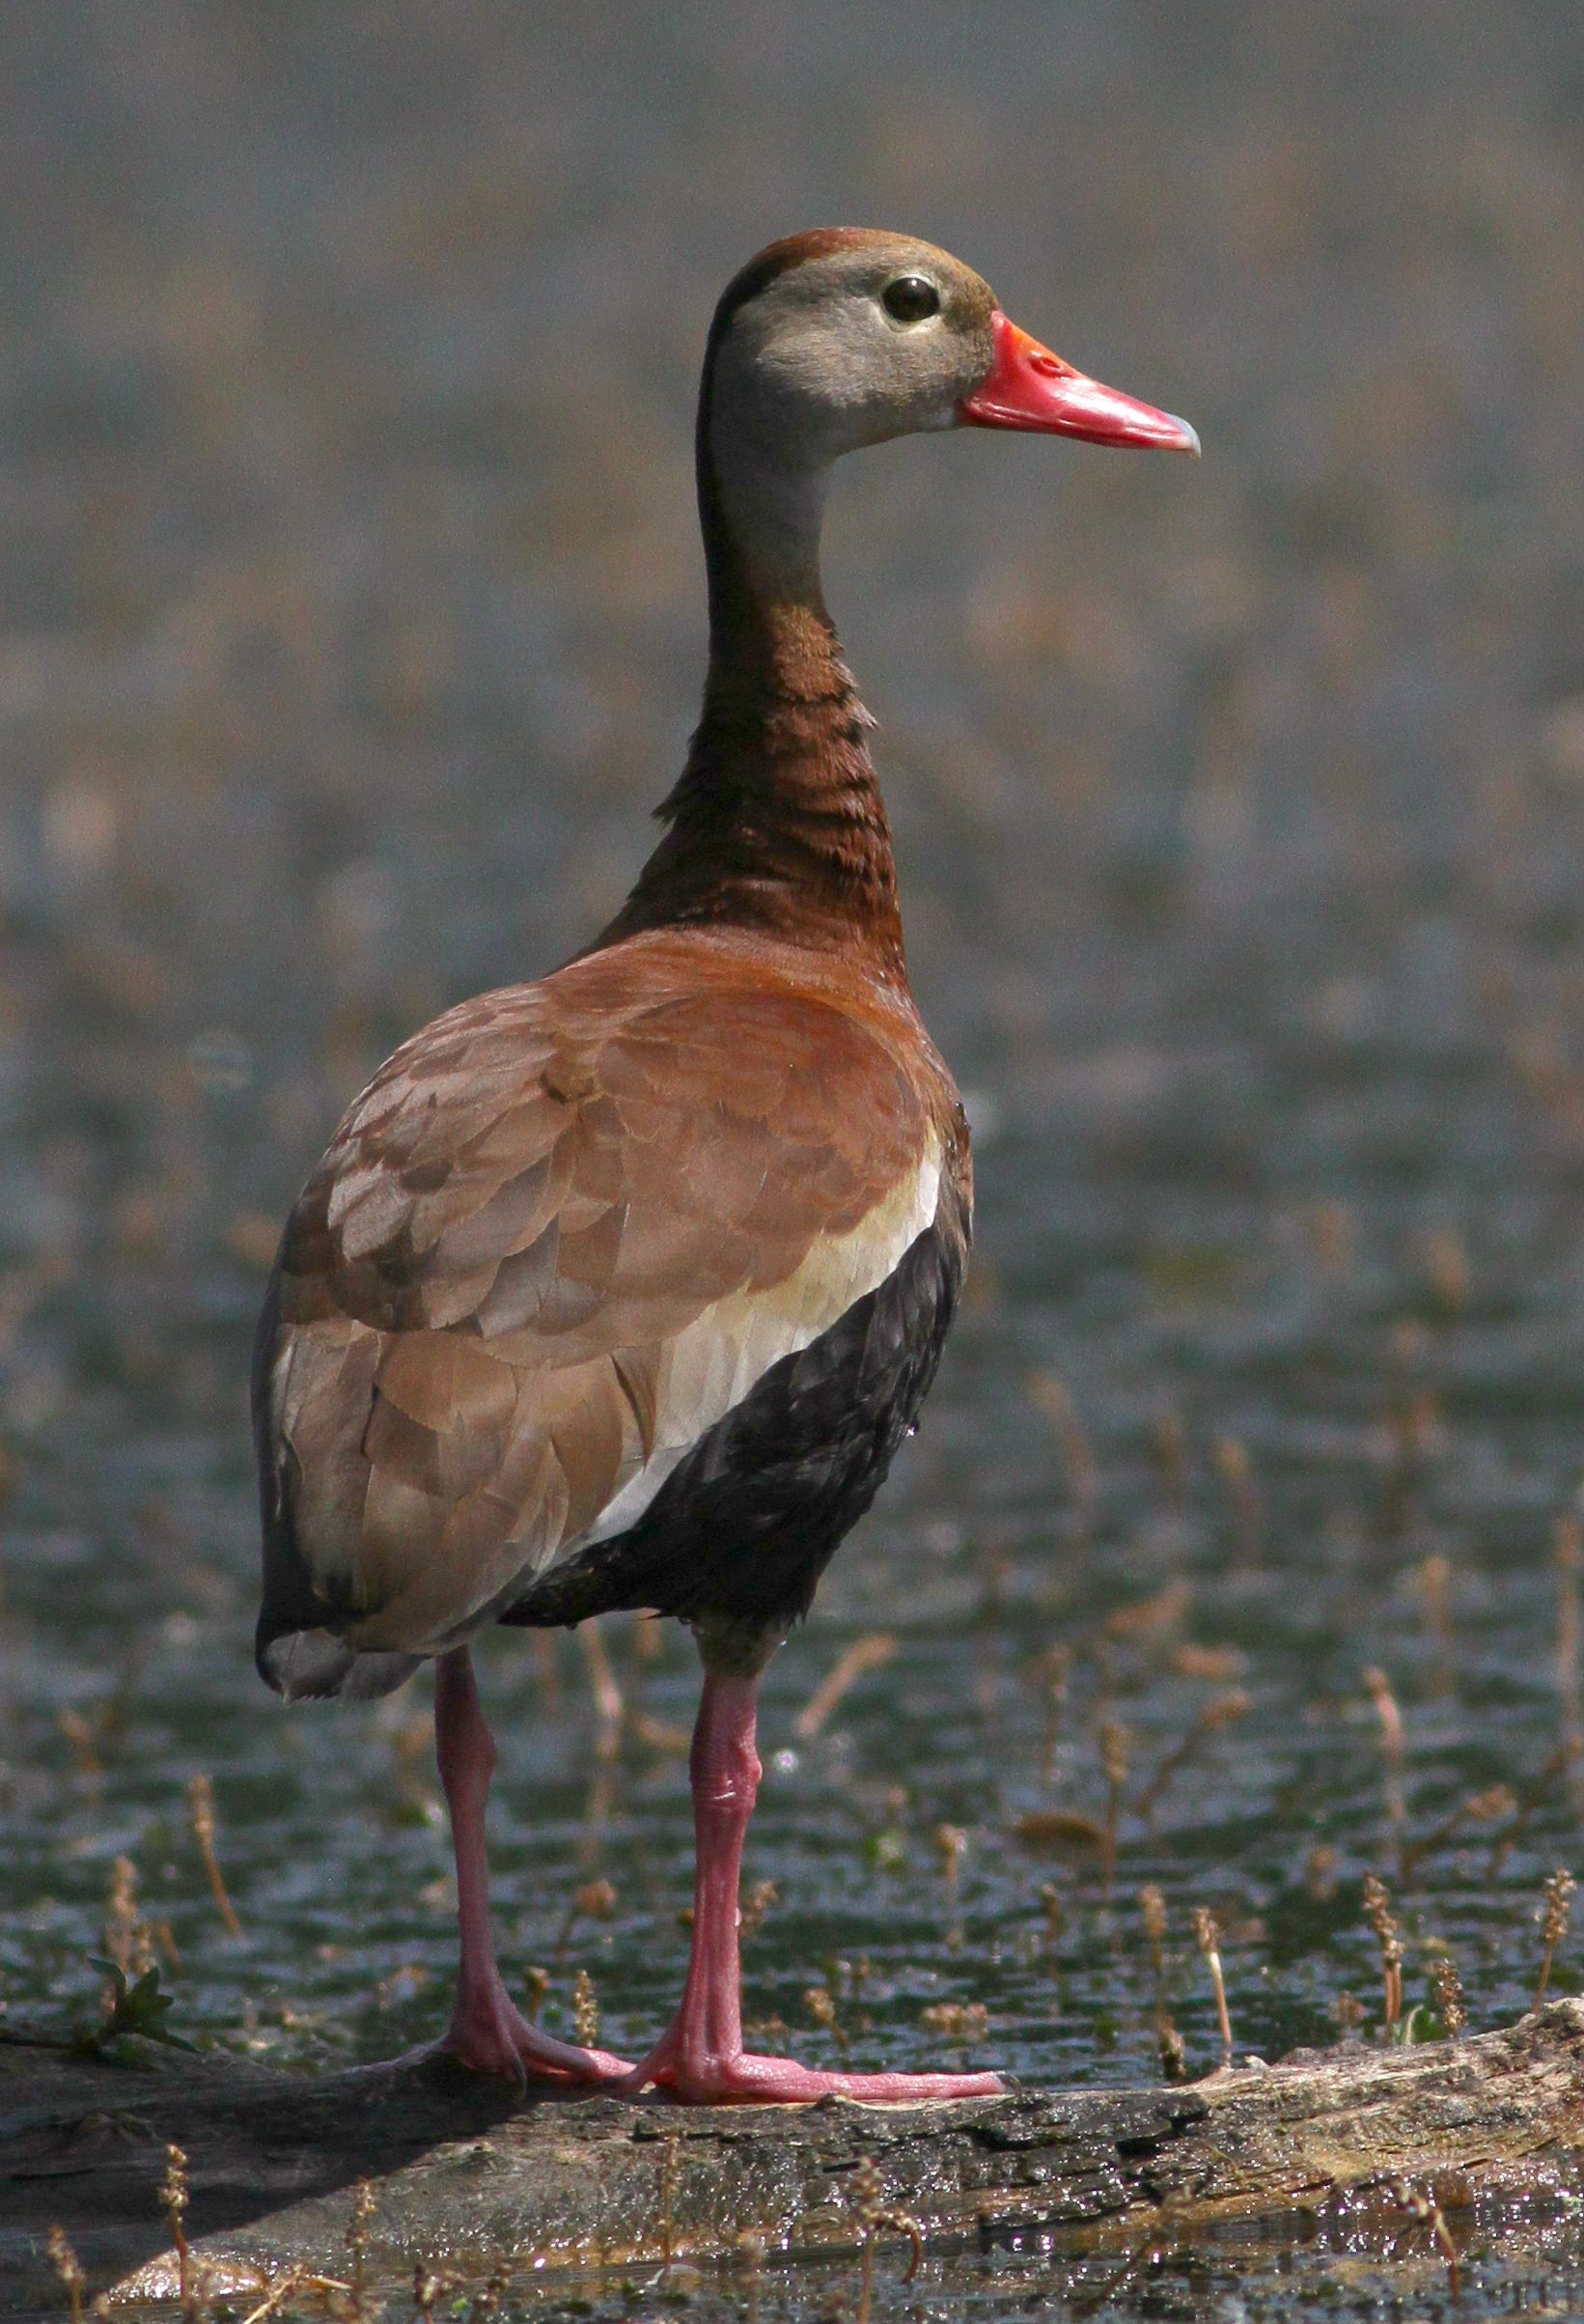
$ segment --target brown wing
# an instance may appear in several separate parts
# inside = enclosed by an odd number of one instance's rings
[[[450,1012],[400,1050],[354,1104],[292,1216],[281,1256],[278,1317],[261,1353],[260,1448],[274,1486],[276,1526],[291,1536],[288,1599],[308,1589],[337,1611],[342,1635],[360,1651],[434,1651],[570,1546],[628,1523],[681,1454],[783,1354],[806,1344],[888,1273],[934,1212],[941,1141],[903,1044],[809,993],[729,978],[683,992],[655,949],[638,942]]]

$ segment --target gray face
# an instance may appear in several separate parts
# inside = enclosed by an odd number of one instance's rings
[[[822,467],[846,452],[903,434],[951,427],[960,400],[981,385],[991,368],[993,295],[983,280],[945,252],[911,238],[873,235],[843,247],[817,251],[778,274],[738,307],[717,350],[711,426],[715,445],[753,462],[804,470]]]

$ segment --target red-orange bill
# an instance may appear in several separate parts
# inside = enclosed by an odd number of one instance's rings
[[[1199,436],[1187,422],[1092,379],[1051,352],[996,310],[992,317],[995,357],[990,373],[979,389],[958,406],[959,421],[969,425],[1068,434],[1105,445],[1174,450],[1199,457]]]

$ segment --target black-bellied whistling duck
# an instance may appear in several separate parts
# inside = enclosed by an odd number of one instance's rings
[[[891,844],[861,706],[820,589],[819,532],[830,463],[856,447],[963,423],[1197,452],[1186,424],[1083,378],[1007,321],[985,282],[940,249],[894,234],[832,229],[773,243],[730,283],[709,332],[697,424],[698,490],[708,563],[711,651],[702,716],[683,773],[659,813],[667,827],[622,910],[591,948],[546,978],[461,1003],[407,1041],[353,1103],[290,1218],[258,1336],[254,1394],[265,1545],[259,1668],[285,1696],[380,1695],[434,1657],[437,1756],[456,1845],[460,1934],[459,1990],[445,2047],[481,2071],[666,2090],[684,2100],[920,2099],[993,2092],[993,2074],[830,2074],[742,2050],[737,1929],[739,1862],[758,1779],[754,1700],[762,1669],[811,1601],[826,1560],[875,1495],[931,1384],[965,1269],[972,1201],[967,1132],[956,1086],[916,1013],[905,970]],[[706,1672],[690,1764],[698,1849],[691,1961],[680,2011],[640,2064],[554,2040],[526,2022],[508,1998],[490,1944],[483,1823],[494,1755],[466,1645],[484,1624],[566,1625],[615,1608],[672,1613],[692,1627]]]

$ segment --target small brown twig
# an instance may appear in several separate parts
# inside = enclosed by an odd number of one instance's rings
[[[1150,1453],[1170,1499],[1179,1504],[1184,1497],[1187,1463],[1186,1432],[1181,1416],[1175,1410],[1167,1409],[1154,1415],[1150,1427]]]
[[[856,2213],[862,2228],[860,2295],[855,2324],[870,2324],[873,2303],[874,2276],[873,2246],[876,2230],[883,2227],[906,2235],[912,2246],[910,2261],[902,2282],[912,2283],[925,2254],[921,2225],[910,2213],[882,2204],[883,2183],[872,2157],[861,2156],[852,2173],[851,2190]]]
[[[102,1941],[105,1955],[129,1980],[145,1974],[153,1964],[153,1933],[138,1910],[136,1866],[126,1855],[118,1855],[113,1861]]]
[[[1098,1466],[1090,1437],[1067,1384],[1054,1372],[1043,1370],[1031,1373],[1024,1380],[1025,1394],[1050,1426],[1056,1438],[1066,1465],[1070,1491],[1080,1511],[1088,1514],[1098,1497]]]
[[[1167,1909],[1163,1893],[1156,1884],[1148,1884],[1139,1890],[1138,1902],[1147,1937],[1150,1943],[1154,1992],[1157,2002],[1161,2000],[1164,1987],[1164,1943],[1167,1932]]]
[[[1244,1562],[1253,1562],[1259,1551],[1262,1526],[1262,1503],[1247,1447],[1238,1440],[1227,1434],[1214,1438],[1211,1447],[1212,1464],[1229,1498],[1235,1525],[1239,1554]]]
[[[572,2013],[577,2041],[585,2048],[592,2048],[597,2043],[600,2022],[598,2002],[593,1979],[586,1968],[580,1968],[575,1974],[572,1992]]]
[[[1062,1723],[1071,1666],[1071,1649],[1060,1643],[1050,1648],[1040,1657],[1035,1668],[1036,1679],[1043,1694],[1045,1705],[1045,1719],[1042,1742],[1042,1776],[1047,1786],[1055,1780]]]
[[[1399,1536],[1409,1531],[1416,1515],[1416,1491],[1440,1433],[1434,1393],[1405,1386],[1389,1396],[1382,1418],[1389,1453],[1383,1478],[1379,1522],[1382,1531]],[[1405,1327],[1397,1336],[1394,1351],[1404,1363],[1417,1354],[1419,1345],[1418,1327]]]
[[[200,1772],[193,1776],[187,1787],[191,1823],[209,1889],[224,1927],[230,1936],[241,1938],[243,1930],[226,1888],[216,1851],[216,1824],[212,1781],[208,1774]]]
[[[486,2324],[486,2320],[498,2314],[509,2284],[509,2273],[505,2261],[497,2262],[480,2290],[476,2293],[469,2309],[466,2324]]]
[[[1437,1951],[1430,1959],[1429,1974],[1435,1996],[1437,2012],[1448,2037],[1455,2040],[1464,2031],[1467,2020],[1466,2002],[1461,1980],[1455,1962],[1449,1952]]]
[[[1402,1966],[1403,1954],[1400,1927],[1391,1911],[1389,1893],[1383,1882],[1374,1873],[1365,1873],[1362,1884],[1364,1914],[1376,1937],[1380,1950],[1383,1976],[1384,2040],[1393,2041],[1403,2014]]]
[[[1446,1320],[1455,1320],[1467,1304],[1470,1272],[1466,1246],[1456,1228],[1445,1227],[1430,1229],[1422,1239],[1421,1248],[1425,1272],[1430,1288]]]
[[[100,1736],[97,1726],[74,1708],[67,1706],[56,1714],[56,1725],[71,1751],[76,1772],[97,1788],[103,1781],[104,1766],[99,1748]]]
[[[1542,2006],[1547,1990],[1555,1952],[1569,1929],[1571,1907],[1571,1896],[1576,1884],[1572,1874],[1560,1868],[1546,1881],[1544,1891],[1545,1902],[1541,1916],[1542,1927],[1542,1958],[1533,2007],[1537,2010]]]
[[[1098,2314],[1110,2306],[1115,2297],[1148,2269],[1157,2267],[1179,2248],[1179,2235],[1168,2226],[1153,2226],[1108,2276],[1091,2291],[1072,2303],[1070,2311],[1073,2317],[1083,2319]],[[1169,2222],[1172,2198],[1169,2195],[1160,2207],[1162,2217]]]
[[[671,1757],[685,1758],[691,1748],[691,1734],[686,1727],[657,1718],[641,1708],[629,1706],[626,1713],[626,1729],[631,1738],[651,1750]]]
[[[1186,2052],[1182,2038],[1172,2020],[1166,2002],[1164,1946],[1167,1933],[1167,1909],[1163,1893],[1157,1886],[1149,1883],[1139,1890],[1138,1901],[1151,1952],[1153,1997],[1153,2018],[1163,2074],[1170,2083],[1186,2079]]]
[[[1163,2014],[1156,2026],[1157,2043],[1163,2079],[1170,2084],[1181,2084],[1188,2080],[1187,2051],[1183,2036],[1171,2019]]]
[[[1108,1718],[1099,1721],[1097,1732],[1107,1795],[1103,1828],[1102,1868],[1104,1896],[1108,1904],[1114,1891],[1120,1827],[1132,1740],[1129,1730],[1121,1722]]]
[[[839,2020],[835,1998],[828,1984],[819,1984],[805,1989],[803,2000],[811,2017],[816,2025],[832,2035],[844,2057],[849,2053],[848,2038]]]
[[[1449,2292],[1455,2303],[1460,2296],[1460,2269],[1459,2256],[1439,2205],[1432,2195],[1412,2187],[1406,2181],[1397,2180],[1389,2183],[1387,2191],[1391,2198],[1407,2217],[1412,2227],[1428,2229],[1447,2267]]]
[[[85,2274],[74,2249],[61,2226],[57,2223],[48,2229],[46,2247],[54,2272],[68,2294],[72,2324],[82,2324],[82,2297],[86,2283]]]
[[[774,1880],[762,1879],[751,1886],[740,1897],[738,1922],[739,1940],[754,1934],[763,1924],[778,1899],[778,1890]]]
[[[1470,1823],[1492,1823],[1516,1813],[1518,1804],[1509,1785],[1496,1783],[1480,1792],[1468,1794],[1430,1831],[1411,1843],[1404,1842],[1400,1851],[1401,1873],[1404,1883],[1411,1881],[1426,1859],[1446,1845]]]
[[[1365,2022],[1368,2012],[1365,2004],[1349,1992],[1342,1991],[1333,1998],[1330,2008],[1344,2042],[1351,2041]]]
[[[988,2008],[984,2002],[946,2002],[928,2005],[921,2011],[921,2023],[961,2053],[965,2060],[969,2049],[984,2042],[988,2030]]]
[[[419,2262],[414,2269],[413,2292],[415,2314],[425,2324],[431,2324],[435,2308],[441,2300],[461,2290],[466,2280],[463,2276]],[[252,2324],[252,2319],[244,2319],[244,2324]]]
[[[1120,1607],[1109,1614],[1102,1625],[1103,1636],[1110,1640],[1146,1648],[1153,1646],[1178,1630],[1192,1608],[1193,1586],[1185,1578],[1178,1577],[1145,1598]]]
[[[606,1920],[614,1914],[618,1899],[616,1888],[607,1878],[597,1878],[577,1888],[570,1899],[555,1942],[553,1957],[558,1966],[564,1961],[569,1942],[579,1918]]]
[[[933,1834],[933,1843],[941,1861],[946,1898],[947,1919],[944,1938],[949,1948],[955,1950],[961,1946],[963,1936],[959,1911],[959,1866],[968,1842],[966,1833],[959,1827],[944,1822],[937,1826]]]
[[[898,1640],[891,1633],[875,1632],[851,1641],[793,1721],[793,1732],[799,1741],[807,1743],[819,1736],[843,1697],[859,1678],[890,1662],[897,1652]]]
[[[1444,1554],[1432,1553],[1425,1556],[1412,1574],[1423,1605],[1427,1627],[1435,1646],[1437,1659],[1436,1692],[1443,1695],[1452,1692],[1456,1638],[1452,1613],[1452,1564]]]
[[[185,2231],[184,2219],[190,2200],[187,2174],[187,2154],[177,2144],[171,2143],[166,2146],[167,2170],[159,2191],[178,2261],[179,2299],[184,2324],[202,2324],[208,2311],[199,2272],[194,2269],[190,2245]]]
[[[365,2177],[359,2180],[354,2189],[347,2238],[350,2261],[350,2295],[354,2318],[362,2319],[365,2311],[367,2257],[369,2230],[376,2206],[375,2192],[372,2181]]]
[[[770,2240],[763,2229],[745,2228],[738,2231],[735,2240],[735,2247],[740,2257],[746,2291],[744,2324],[758,2324],[760,2293],[764,2263]]]
[[[1315,1205],[1306,1219],[1311,1249],[1319,1270],[1324,1274],[1339,1277],[1350,1272],[1356,1261],[1356,1237],[1353,1214],[1348,1203],[1336,1198],[1328,1198]]]
[[[1248,1715],[1253,1699],[1241,1689],[1233,1689],[1217,1695],[1202,1706],[1187,1730],[1165,1755],[1133,1804],[1133,1812],[1141,1822],[1148,1824],[1171,1783],[1197,1754],[1207,1741],[1224,1726]]]
[[[263,2320],[277,2313],[286,2303],[301,2290],[313,2293],[320,2311],[333,2318],[346,2315],[347,2311],[343,2304],[349,2301],[352,2286],[348,2283],[303,2267],[290,2267],[276,2280],[264,2300],[240,2319],[240,2324],[263,2324]],[[438,2288],[450,2288],[448,2279],[432,2279]]]
[[[1207,1907],[1195,1907],[1192,1914],[1192,1921],[1196,1942],[1209,1967],[1215,1997],[1224,2068],[1230,2070],[1233,2063],[1233,2038],[1219,1949],[1220,1931],[1214,1917]]]
[[[1494,1838],[1486,1865],[1487,1882],[1496,1879],[1513,1848],[1522,1839],[1538,1811],[1547,1803],[1552,1786],[1560,1777],[1577,1778],[1578,1760],[1571,1744],[1565,1740],[1548,1757],[1535,1778],[1518,1791],[1515,1813],[1510,1825]]]
[[[620,1750],[625,1712],[624,1702],[597,1622],[584,1621],[575,1632],[585,1661],[598,1722],[596,1740],[596,1757],[602,1763],[614,1762]]]
[[[1401,1871],[1403,1853],[1406,1810],[1403,1778],[1405,1737],[1400,1709],[1385,1671],[1372,1665],[1362,1671],[1362,1680],[1374,1705],[1379,1729],[1384,1772],[1384,1787],[1387,1822]]]

